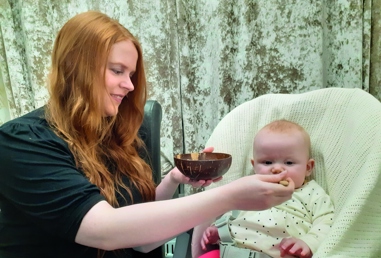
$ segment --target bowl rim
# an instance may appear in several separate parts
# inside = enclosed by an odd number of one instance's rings
[[[181,160],[189,162],[189,161],[194,162],[192,161],[203,162],[216,161],[221,160],[219,161],[230,159],[232,159],[232,155],[230,153],[218,152],[201,152],[198,154],[203,154],[205,153],[206,155],[210,153],[217,154],[222,154],[227,156],[222,158],[216,159],[199,159],[195,160],[191,159],[178,158],[177,156],[180,155],[191,155],[193,153],[198,153],[196,152],[189,152],[187,153],[182,153],[176,154],[174,155],[174,159],[177,160],[181,161]]]

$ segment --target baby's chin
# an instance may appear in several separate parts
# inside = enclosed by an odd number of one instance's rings
[[[304,185],[309,181],[305,180],[301,183],[295,184],[295,189],[298,189],[304,186]]]

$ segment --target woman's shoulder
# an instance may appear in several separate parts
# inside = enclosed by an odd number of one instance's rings
[[[21,147],[30,148],[37,148],[58,147],[59,149],[67,151],[68,147],[67,143],[54,132],[54,131],[49,125],[45,117],[45,109],[43,106],[24,115],[9,121],[0,126],[0,149],[8,150],[11,145],[17,145],[20,149]]]
[[[49,126],[45,116],[45,109],[43,106],[32,111],[17,118],[11,120],[7,122],[0,126],[0,130],[1,134],[6,135],[12,136],[18,138],[25,136],[32,137],[54,138],[59,137],[54,134],[53,129]]]
[[[8,127],[17,124],[39,125],[47,126],[47,122],[45,118],[45,106],[43,106],[35,109],[23,115],[13,119],[6,122],[1,126],[0,127],[3,131],[4,128],[10,128]]]

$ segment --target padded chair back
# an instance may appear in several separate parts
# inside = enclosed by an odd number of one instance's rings
[[[155,100],[147,100],[144,109],[144,117],[142,126],[139,130],[139,134],[141,138],[144,142],[147,148],[147,152],[141,151],[141,155],[152,168],[155,182],[159,184],[161,180],[161,163],[160,140],[161,125],[162,115],[162,108],[160,104]]]
[[[146,150],[140,150],[140,154],[143,159],[149,164],[152,170],[154,179],[157,185],[161,182],[161,168],[160,135],[162,115],[162,110],[161,106],[157,101],[153,100],[147,100],[144,109],[144,117],[142,125],[139,130],[139,134],[141,138],[144,142],[146,146]],[[155,249],[148,253],[140,253],[138,257],[145,258],[165,258],[164,251],[165,247],[162,246]]]
[[[253,173],[250,161],[253,152],[252,143],[256,132],[266,124],[277,119],[287,119],[298,123],[308,131],[311,137],[312,145],[312,155],[315,160],[315,168],[312,176],[329,194],[332,198],[336,209],[335,220],[331,231],[318,250],[314,257],[381,257],[381,127],[381,103],[371,95],[361,89],[327,88],[299,94],[272,94],[264,95],[242,104],[234,109],[222,119],[215,129],[205,146],[215,146],[215,152],[226,152],[232,154],[232,165],[223,180],[210,187],[214,187]]]

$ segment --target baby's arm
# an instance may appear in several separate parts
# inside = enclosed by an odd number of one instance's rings
[[[334,207],[332,202],[330,198],[327,194],[320,192],[318,199],[312,200],[313,205],[309,205],[311,211],[312,217],[312,226],[307,234],[300,237],[304,242],[308,244],[313,254],[317,252],[318,248],[323,241],[327,236],[330,230],[333,223],[334,213]],[[315,193],[319,190],[315,187]]]
[[[219,239],[218,229],[216,226],[212,225],[213,226],[209,226],[204,232],[201,241],[201,246],[203,250],[206,250],[208,244],[216,244],[219,242],[220,238]]]
[[[310,211],[312,224],[310,229],[305,235],[301,235],[299,239],[286,241],[290,238],[283,239],[281,243],[285,245],[280,245],[281,252],[290,252],[289,250],[295,251],[295,249],[299,247],[292,248],[290,247],[298,245],[295,243],[299,243],[300,245],[305,244],[308,248],[311,255],[315,254],[318,248],[322,241],[326,238],[329,231],[333,222],[334,210],[333,204],[331,199],[319,185],[314,181],[309,183],[310,187],[306,188],[305,194],[314,193],[309,195],[313,198],[306,200],[306,208]],[[298,254],[296,255],[299,257],[305,257]],[[307,257],[312,257],[310,256],[304,256]]]
[[[281,256],[282,257],[286,255],[290,255],[295,256],[301,258],[310,258],[312,257],[312,253],[310,248],[305,242],[300,239],[295,238],[293,237],[289,237],[291,238],[286,238],[282,239],[282,240],[279,246],[280,246],[280,250]]]

